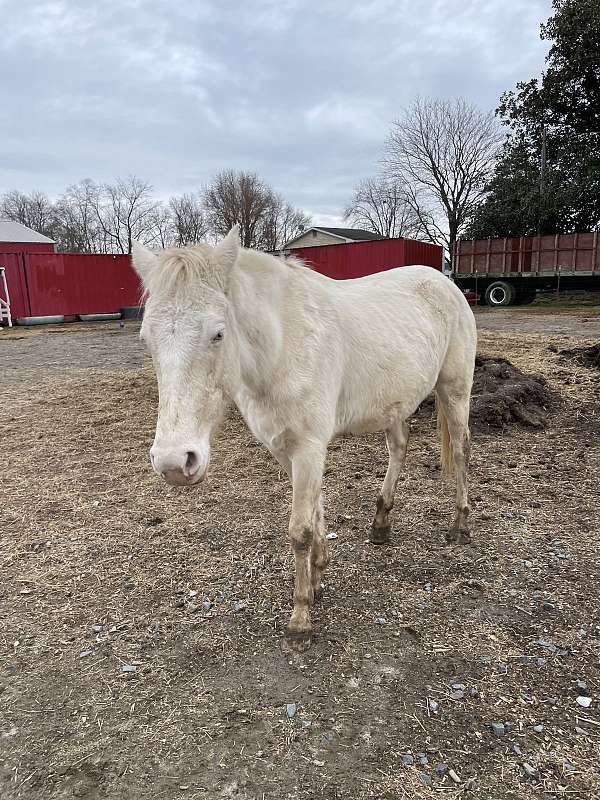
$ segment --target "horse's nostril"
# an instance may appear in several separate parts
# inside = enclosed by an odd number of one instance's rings
[[[199,465],[199,461],[198,457],[196,453],[192,451],[188,451],[186,455],[185,472],[188,476],[193,475],[197,470]]]

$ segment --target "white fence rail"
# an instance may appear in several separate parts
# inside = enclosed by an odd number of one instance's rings
[[[0,266],[0,324],[5,321],[7,321],[9,327],[12,327],[12,321],[10,303],[10,298],[6,279],[5,268]]]

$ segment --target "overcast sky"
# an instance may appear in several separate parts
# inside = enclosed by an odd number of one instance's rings
[[[0,191],[41,189],[55,196],[68,184],[88,177],[100,182],[133,173],[151,182],[160,197],[197,189],[224,167],[254,170],[293,203],[306,209],[321,224],[336,221],[356,182],[374,172],[390,122],[417,95],[445,98],[460,95],[488,110],[496,107],[500,92],[540,72],[548,45],[539,40],[539,24],[550,15],[550,0],[323,0],[316,4],[292,0],[251,0],[244,2],[193,0],[81,0],[38,2],[31,0],[0,0]]]

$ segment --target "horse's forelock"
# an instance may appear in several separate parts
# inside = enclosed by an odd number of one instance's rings
[[[211,248],[205,244],[192,247],[167,249],[160,255],[158,264],[151,277],[150,294],[155,295],[170,295],[183,291],[187,294],[200,284],[204,284],[216,289],[219,288],[219,276],[215,266],[210,259]]]

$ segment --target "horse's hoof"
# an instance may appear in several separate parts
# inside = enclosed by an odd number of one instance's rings
[[[285,643],[289,649],[299,653],[306,652],[311,647],[312,641],[312,630],[299,630],[293,629],[288,626],[285,630]]]
[[[469,532],[467,529],[451,528],[446,534],[446,542],[449,544],[471,544],[471,537]]]
[[[382,527],[376,527],[372,526],[370,530],[369,537],[370,542],[374,544],[385,544],[389,543],[391,534],[391,526],[388,526]]]

